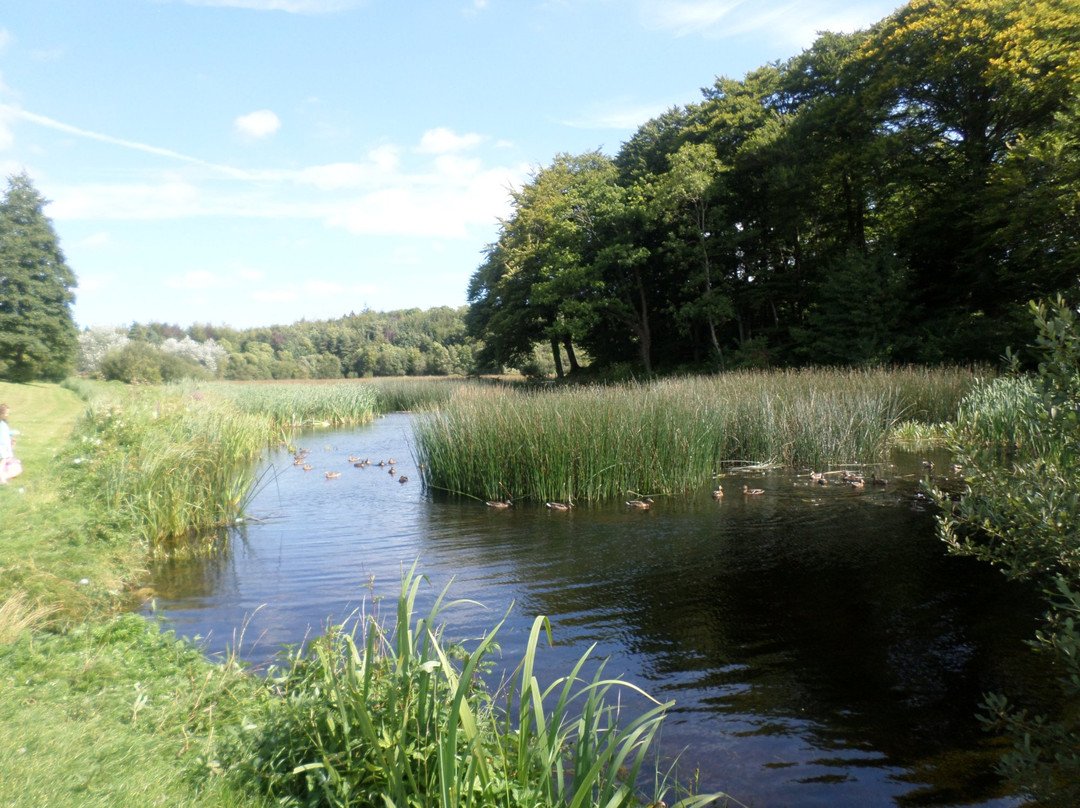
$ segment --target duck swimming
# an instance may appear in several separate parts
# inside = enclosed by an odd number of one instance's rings
[[[743,489],[743,493],[748,496],[757,495],[761,495],[766,492],[762,489],[751,489],[746,485],[744,483]]]
[[[626,505],[632,509],[638,509],[645,510],[650,509],[653,501],[650,496],[642,499],[626,501]]]

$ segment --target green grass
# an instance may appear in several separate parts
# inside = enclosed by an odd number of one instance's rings
[[[811,370],[780,372],[744,372],[635,384],[529,390],[489,387],[465,387],[435,413],[419,421],[415,429],[426,482],[431,488],[480,499],[612,501],[630,494],[686,494],[709,484],[713,476],[736,464],[821,468],[839,464],[878,461],[887,453],[892,432],[903,419],[950,417],[962,395],[975,383],[973,371],[900,369],[863,371]]]

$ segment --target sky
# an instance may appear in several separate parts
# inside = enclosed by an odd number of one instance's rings
[[[78,283],[73,313],[79,328],[153,322],[245,328],[342,317],[351,312],[466,305],[468,282],[510,211],[510,191],[560,154],[600,150],[613,157],[639,126],[670,108],[698,102],[719,75],[737,79],[767,62],[790,59],[812,44],[817,32],[864,29],[896,10],[898,0],[93,0],[5,0],[0,7],[0,168],[4,180],[24,171],[49,203],[45,208]]]

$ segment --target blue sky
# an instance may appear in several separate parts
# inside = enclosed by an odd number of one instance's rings
[[[4,178],[24,170],[50,203],[46,209],[79,282],[74,312],[79,327],[153,322],[225,324],[241,328],[343,316],[351,311],[464,305],[468,280],[509,209],[509,190],[560,153],[599,149],[612,156],[642,123],[671,107],[696,102],[717,76],[741,77],[759,65],[797,55],[820,30],[849,31],[867,27],[896,9],[893,0],[208,0],[6,0],[0,8],[0,167]]]

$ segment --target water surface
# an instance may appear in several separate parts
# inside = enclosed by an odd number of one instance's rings
[[[999,751],[975,719],[983,693],[996,690],[1037,701],[1050,675],[1023,643],[1033,635],[1042,606],[1036,595],[977,562],[948,556],[934,536],[933,516],[918,496],[919,458],[897,456],[885,487],[813,486],[806,475],[782,473],[723,479],[728,495],[714,502],[709,480],[696,498],[660,498],[646,513],[615,505],[556,513],[530,502],[505,512],[431,495],[418,482],[408,416],[394,414],[363,428],[302,436],[312,470],[295,467],[285,449],[267,455],[262,485],[248,509],[254,520],[231,536],[225,553],[211,562],[163,566],[155,571],[156,608],[180,634],[201,637],[212,654],[235,645],[249,662],[265,665],[280,648],[362,609],[371,612],[370,595],[395,597],[402,570],[415,562],[431,582],[422,595],[428,603],[452,580],[451,594],[483,603],[447,613],[449,637],[479,637],[509,612],[500,640],[507,667],[515,667],[535,614],[550,616],[557,646],[541,654],[541,682],[563,675],[593,642],[607,669],[676,704],[663,732],[664,751],[682,752],[684,772],[699,770],[702,790],[723,790],[753,806],[880,806],[1013,805],[991,772]],[[348,457],[398,461],[393,476],[383,467],[354,468]],[[740,492],[744,480],[767,494],[746,498]]]

